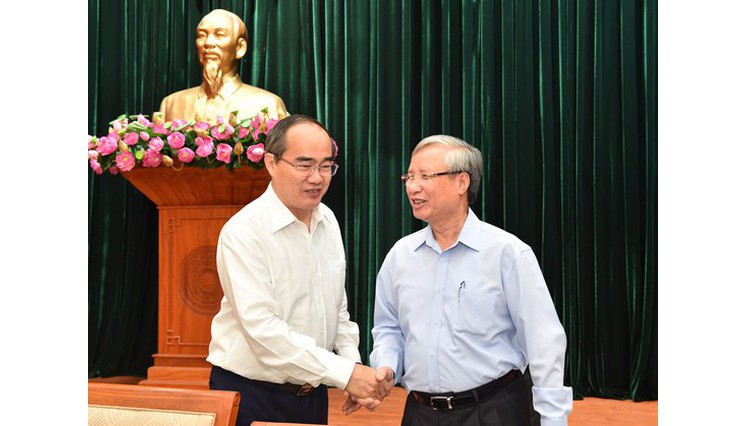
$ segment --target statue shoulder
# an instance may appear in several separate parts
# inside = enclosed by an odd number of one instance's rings
[[[270,112],[270,116],[282,118],[286,117],[288,114],[286,107],[282,99],[277,95],[267,90],[254,86],[243,84],[238,92],[240,98],[246,99],[250,99],[250,103],[254,105],[261,105],[261,107],[268,107]]]
[[[241,96],[251,97],[262,100],[275,102],[277,101],[281,102],[281,98],[275,94],[271,92],[264,89],[246,84],[243,84],[239,92]]]
[[[196,86],[194,87],[177,91],[166,96],[163,100],[163,102],[174,102],[185,98],[196,97],[199,91],[200,86]]]

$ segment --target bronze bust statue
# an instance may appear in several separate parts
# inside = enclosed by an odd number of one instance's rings
[[[238,61],[246,54],[248,44],[246,27],[243,21],[234,13],[221,9],[216,9],[202,18],[197,28],[196,47],[199,60],[202,66],[203,81],[201,85],[169,94],[161,103],[160,110],[166,122],[175,119],[203,121],[214,124],[218,115],[227,120],[231,112],[238,111],[238,119],[242,120],[257,115],[262,109],[267,108],[269,117],[281,119],[289,115],[283,102],[277,95],[263,89],[243,83],[237,72]]]

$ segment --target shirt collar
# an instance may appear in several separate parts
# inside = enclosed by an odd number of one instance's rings
[[[217,95],[224,100],[228,99],[234,93],[242,86],[242,82],[237,74],[224,80],[222,86]],[[204,82],[202,83],[199,88],[197,96],[199,99],[206,96],[206,91]]]
[[[278,197],[273,189],[272,183],[270,183],[265,193],[268,200],[268,204],[270,213],[271,232],[274,233],[286,227],[295,222],[301,223],[304,226],[294,215],[289,209]],[[324,217],[324,213],[319,204],[311,213],[311,232],[315,229],[317,225],[323,221]]]
[[[480,251],[480,238],[479,227],[480,221],[472,209],[468,208],[468,215],[464,224],[458,236],[457,242],[465,245],[476,251]],[[423,231],[414,235],[414,240],[413,251],[417,250],[423,243],[435,250],[441,249],[435,239],[430,224]],[[453,247],[457,245],[456,242]]]

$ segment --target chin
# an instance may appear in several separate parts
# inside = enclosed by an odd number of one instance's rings
[[[428,215],[427,215],[422,212],[413,211],[413,213],[414,217],[425,222],[428,217]]]

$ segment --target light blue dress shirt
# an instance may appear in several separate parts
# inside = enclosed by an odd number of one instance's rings
[[[443,251],[435,240],[430,226],[399,240],[388,253],[377,276],[371,363],[373,367],[389,366],[394,370],[396,379],[407,389],[431,393],[458,392],[474,388],[494,380],[514,369],[523,369],[529,364],[534,385],[533,396],[535,409],[540,413],[543,425],[565,425],[572,408],[572,389],[563,385],[563,378],[566,338],[536,258],[530,247],[508,232],[480,220],[470,209],[467,218],[455,245]]]

